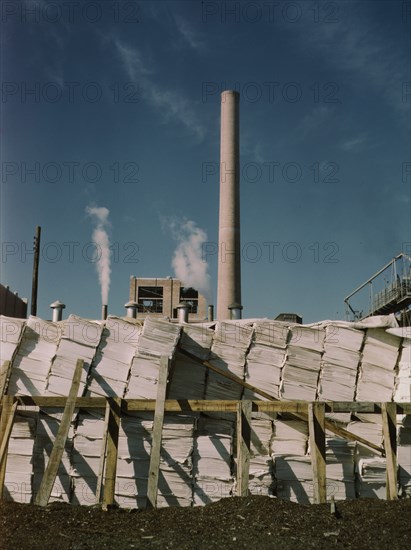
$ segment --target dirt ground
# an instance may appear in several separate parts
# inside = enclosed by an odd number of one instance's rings
[[[180,549],[255,548],[276,548],[282,550],[306,548],[353,548],[357,550],[382,549],[408,549],[411,538],[411,499],[388,502],[368,499],[336,503],[336,515],[332,514],[330,504],[305,506],[278,499],[260,496],[240,497],[224,499],[204,507],[188,508],[167,508],[154,510],[130,511],[117,508],[104,513],[101,509],[59,504],[52,504],[45,508],[8,502],[0,503],[0,549],[87,549],[116,548],[121,549],[144,548]]]

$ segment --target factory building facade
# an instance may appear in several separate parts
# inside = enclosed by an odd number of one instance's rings
[[[0,285],[0,314],[10,317],[21,318],[27,318],[27,300],[19,297],[17,293],[11,291],[8,286]]]
[[[137,303],[137,318],[144,318],[147,316],[160,318],[167,317],[171,319],[177,318],[177,305],[183,302],[189,306],[189,312],[190,320],[204,320],[207,316],[207,304],[205,298],[197,290],[190,287],[185,287],[183,283],[178,279],[170,277],[164,278],[140,278],[132,276],[130,279],[130,300]]]

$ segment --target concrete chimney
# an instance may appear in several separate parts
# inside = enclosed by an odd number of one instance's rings
[[[187,303],[181,302],[176,306],[176,307],[178,314],[178,320],[179,324],[188,323],[188,319],[189,307]]]
[[[208,321],[210,322],[214,321],[214,305],[208,305]]]
[[[65,304],[59,301],[57,301],[50,304],[50,308],[52,309],[52,320],[53,322],[57,322],[62,320],[62,312],[64,308],[65,310]]]
[[[107,319],[108,311],[108,306],[103,304],[102,307],[102,320],[106,320]]]
[[[137,303],[133,301],[130,301],[126,303],[124,307],[126,308],[126,316],[129,318],[134,318],[134,320],[137,316]]]
[[[240,219],[239,179],[240,174],[239,157],[239,92],[229,90],[223,92],[221,96],[221,127],[220,150],[220,189],[218,277],[217,312],[217,320],[229,319],[230,315],[229,306],[233,303],[241,303],[241,278]]]

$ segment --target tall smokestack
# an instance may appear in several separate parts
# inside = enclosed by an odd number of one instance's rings
[[[106,320],[107,319],[108,311],[108,306],[103,304],[102,307],[102,320]]]
[[[220,201],[219,224],[218,290],[217,299],[217,320],[230,319],[229,306],[233,303],[241,304],[241,271],[240,230],[239,161],[239,92],[229,90],[223,92],[221,96],[221,130],[220,153]]]

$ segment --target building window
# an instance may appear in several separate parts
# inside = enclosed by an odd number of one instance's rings
[[[163,287],[148,286],[142,286],[138,288],[138,303],[141,307],[143,313],[163,313]]]
[[[187,288],[181,287],[180,290],[180,302],[185,303],[189,306],[189,314],[198,314],[198,291],[197,291],[191,287]]]

